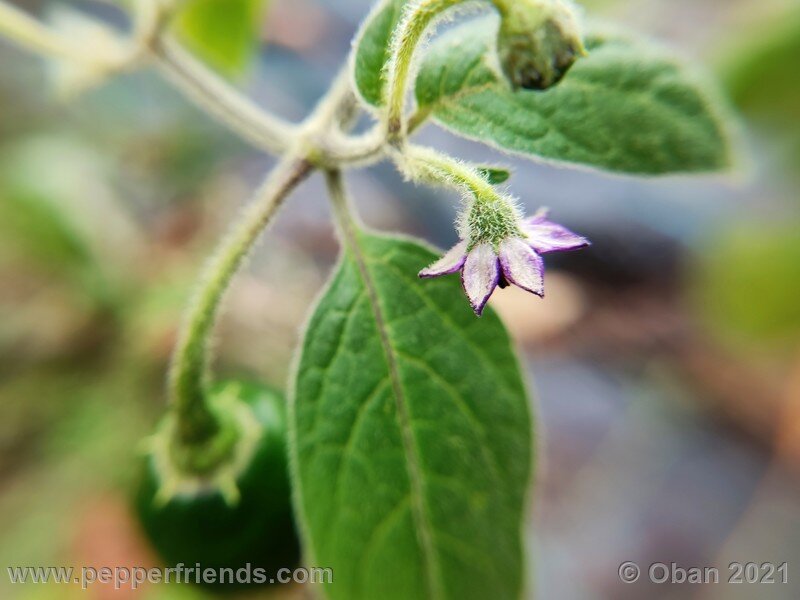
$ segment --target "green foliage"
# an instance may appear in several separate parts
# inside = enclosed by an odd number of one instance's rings
[[[0,221],[3,234],[0,244],[5,257],[7,251],[18,253],[24,256],[61,269],[66,269],[77,266],[82,268],[89,259],[89,252],[84,244],[84,240],[65,222],[63,215],[53,210],[49,202],[38,195],[12,190],[1,190],[0,195]]]
[[[383,69],[390,56],[389,47],[393,31],[400,19],[405,0],[383,0],[376,7],[363,26],[358,38],[354,55],[354,75],[356,87],[362,98],[370,105],[377,106],[382,103],[384,83]]]
[[[790,15],[784,15],[780,23],[776,23],[766,31],[759,31],[738,48],[727,55],[727,63],[724,68],[727,87],[736,105],[749,117],[769,134],[777,151],[776,162],[797,176],[800,171],[800,59],[800,11],[795,6]]]
[[[80,284],[80,295],[103,303],[113,301],[114,289],[119,283],[118,268],[125,260],[124,253],[129,247],[119,241],[128,242],[132,229],[110,188],[110,176],[105,162],[84,145],[71,138],[54,135],[18,140],[13,149],[0,156],[0,264],[5,262],[24,261],[28,268],[56,279]],[[117,252],[117,245],[125,249]],[[43,167],[48,172],[43,176]]]
[[[480,166],[477,170],[481,175],[485,177],[490,184],[495,185],[501,184],[509,180],[512,174],[509,170],[500,167],[484,166]]]
[[[717,239],[709,247],[696,279],[698,289],[696,297],[701,312],[716,329],[728,335],[733,333],[746,342],[759,341],[793,341],[800,331],[800,237],[795,226],[777,227],[758,223],[739,226]]]
[[[778,124],[798,123],[800,119],[800,43],[800,11],[796,10],[768,32],[749,42],[729,59],[725,79],[731,97],[740,108],[754,115]]]
[[[460,220],[470,244],[520,236],[519,214],[507,196],[493,187],[509,180],[508,169],[470,164],[406,142],[403,109],[411,62],[429,24],[462,2],[420,3],[395,47],[391,105],[370,133],[349,135],[358,118],[349,90],[336,84],[309,118],[296,126],[264,110],[213,73],[240,75],[256,52],[265,0],[188,0],[180,5],[175,32],[212,70],[165,45],[139,48],[102,78],[139,66],[148,53],[191,100],[257,146],[283,155],[282,165],[255,196],[233,233],[223,241],[187,321],[188,343],[176,356],[178,390],[205,392],[211,361],[209,339],[226,288],[285,197],[312,171],[324,168],[346,239],[342,262],[312,316],[299,354],[289,425],[280,396],[257,385],[222,386],[189,398],[197,404],[172,410],[162,423],[193,434],[195,411],[209,426],[236,410],[237,422],[225,417],[194,436],[152,438],[136,505],[146,533],[165,562],[238,569],[248,563],[271,571],[296,565],[300,554],[291,508],[285,435],[291,429],[292,485],[310,564],[333,569],[335,582],[323,590],[335,600],[519,599],[525,580],[522,530],[533,459],[532,420],[522,374],[505,328],[494,313],[475,319],[454,275],[421,283],[416,274],[438,257],[415,242],[349,231],[340,170],[393,159],[409,179],[462,188],[476,197]],[[458,134],[525,156],[633,174],[718,171],[730,166],[731,157],[721,109],[691,70],[640,42],[597,34],[586,39],[589,52],[559,85],[545,92],[514,91],[508,80],[529,88],[554,84],[580,53],[578,40],[550,28],[544,53],[526,51],[538,46],[540,29],[505,12],[506,46],[498,55],[496,14],[453,29],[421,54],[415,92],[419,111],[409,117],[411,132],[429,117]],[[72,488],[71,508],[79,503],[79,481],[90,482],[101,470],[127,482],[135,420],[119,410],[123,400],[133,416],[157,396],[149,376],[166,362],[165,340],[173,340],[175,316],[163,306],[170,290],[147,290],[153,270],[132,268],[140,262],[166,270],[200,224],[193,211],[176,215],[173,223],[147,217],[144,236],[125,210],[113,220],[114,186],[102,176],[104,169],[80,170],[76,152],[66,145],[31,168],[0,160],[0,191],[10,199],[0,206],[0,232],[11,231],[4,244],[21,254],[13,259],[88,274],[69,282],[82,294],[108,279],[119,321],[107,319],[115,335],[105,335],[106,320],[97,319],[97,369],[141,359],[141,368],[92,391],[91,410],[75,418],[53,455],[67,455],[69,446],[81,447],[69,476],[55,479],[60,499]],[[782,335],[800,330],[797,305],[800,253],[794,232],[751,232],[710,254],[706,308],[716,316],[759,334]],[[356,43],[352,66],[357,91],[369,106],[381,107],[392,38],[407,0],[382,0],[367,20]],[[142,156],[170,172],[179,172],[172,195],[190,196],[220,149],[205,136],[188,142],[184,135],[172,149],[151,139],[118,157]],[[772,83],[760,82],[760,62],[783,59],[797,48],[791,43],[760,55],[733,86],[743,106],[769,104]],[[49,394],[72,411],[71,379],[57,379],[52,391],[37,382],[47,373],[41,369],[15,389],[16,424],[30,421],[27,400]],[[35,51],[72,57],[70,36],[48,41],[46,32],[25,42]],[[133,18],[134,40],[152,41],[157,21]],[[78,332],[42,356],[74,355]],[[57,441],[42,426],[14,437],[15,449],[32,434]],[[758,282],[758,311],[743,292]],[[797,104],[788,103],[779,110],[795,120]],[[135,179],[131,187],[148,196],[148,187]],[[15,330],[3,348],[19,348]],[[570,234],[549,223],[553,236]],[[50,331],[53,322],[32,313]]]
[[[76,179],[70,177],[77,169],[81,169],[81,174],[99,178],[105,175],[91,160],[83,147],[63,141],[37,140],[17,141],[13,152],[4,153],[0,161],[0,248],[6,253],[13,252],[56,269],[83,268],[92,258],[91,242],[87,239],[86,228],[75,215],[79,208],[74,201]],[[51,159],[64,152],[74,153],[50,170],[47,177],[42,177],[42,165],[47,158]],[[68,169],[58,168],[67,163]]]
[[[436,121],[455,132],[500,148],[528,156],[635,174],[654,174],[713,171],[730,167],[730,152],[720,113],[699,82],[682,66],[641,43],[619,38],[595,35],[586,39],[590,57],[579,60],[560,84],[545,92],[513,91],[493,67],[492,55],[497,18],[490,16],[464,25],[444,36],[432,46],[424,60],[416,83],[416,96],[422,109],[430,112]]]
[[[432,252],[410,241],[359,233],[356,246],[348,250],[313,315],[304,338],[290,414],[290,434],[295,492],[311,562],[334,568],[334,584],[324,588],[331,598],[350,600],[406,600],[412,598],[511,599],[520,597],[523,580],[522,521],[531,466],[531,418],[521,373],[504,326],[491,311],[477,320],[464,300],[456,276],[422,283],[415,274],[437,258]]]
[[[257,51],[262,18],[265,11],[266,0],[189,0],[178,18],[178,28],[182,39],[191,49],[216,68],[230,75],[241,74]]]

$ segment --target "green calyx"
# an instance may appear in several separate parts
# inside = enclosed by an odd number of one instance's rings
[[[519,225],[519,212],[512,202],[502,197],[498,197],[492,200],[477,198],[469,207],[462,217],[461,226],[463,238],[469,240],[468,251],[482,243],[490,243],[497,250],[501,242],[511,237],[524,237]]]
[[[218,491],[230,504],[236,504],[239,496],[236,481],[249,464],[256,449],[261,435],[261,428],[248,405],[239,399],[236,384],[230,384],[217,393],[208,395],[208,407],[215,417],[219,426],[214,434],[199,442],[187,442],[180,434],[180,421],[174,411],[166,415],[155,432],[145,443],[145,450],[151,457],[162,482],[157,501],[165,503],[176,496]]]
[[[506,77],[514,88],[545,90],[557,84],[579,57],[586,55],[575,10],[566,0],[494,0],[502,18],[497,43],[500,65]]]

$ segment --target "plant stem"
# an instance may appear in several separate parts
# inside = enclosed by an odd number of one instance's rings
[[[120,70],[140,63],[143,56],[149,52],[165,76],[194,103],[256,148],[275,154],[285,154],[299,136],[300,128],[264,110],[206,67],[163,31],[171,14],[167,7],[154,7],[137,17],[135,37],[126,55],[113,58],[95,56],[45,26],[24,12],[0,0],[0,33],[33,52],[61,59],[108,66]],[[318,163],[328,165],[351,164],[366,164],[382,158],[385,139],[381,128],[377,128],[359,137],[347,137],[340,131],[329,132],[325,139],[316,140],[315,158]],[[348,77],[338,77],[339,91],[333,90],[325,98],[336,98],[329,110],[322,106],[315,111],[315,120],[319,123],[330,123],[338,116],[330,110],[354,113],[359,105],[351,90]],[[310,123],[306,122],[303,130],[308,132]]]
[[[453,185],[467,190],[479,200],[484,201],[498,199],[499,195],[493,186],[471,166],[427,147],[408,144],[402,153],[393,153],[393,157],[399,167],[413,179],[419,179],[447,185]]]
[[[207,267],[200,288],[187,313],[186,322],[175,351],[169,383],[170,396],[179,421],[179,436],[183,442],[194,444],[207,440],[217,432],[219,424],[209,408],[207,401],[209,338],[212,332],[222,299],[229,284],[253,246],[284,200],[314,168],[306,159],[294,156],[283,159],[266,181],[231,232],[221,243]]]
[[[403,19],[396,28],[391,41],[391,56],[387,70],[387,85],[385,91],[385,98],[388,109],[387,118],[387,127],[389,136],[395,138],[404,136],[406,132],[406,125],[403,118],[408,81],[413,63],[415,50],[431,23],[445,10],[456,4],[461,0],[421,0],[410,5]]]
[[[340,231],[343,248],[344,251],[352,250],[351,246],[354,242],[358,228],[350,206],[348,197],[344,189],[344,185],[341,171],[337,169],[327,169],[325,173],[326,182],[332,209],[336,224]]]
[[[85,52],[77,45],[59,35],[28,14],[1,0],[0,5],[0,32],[19,45],[35,52],[56,58],[68,59],[76,61],[97,63],[99,60]]]
[[[293,125],[268,113],[201,64],[172,39],[162,35],[151,42],[151,50],[164,75],[186,94],[188,98],[255,147],[271,153],[282,154],[304,133],[318,135],[332,122],[336,122],[358,108],[356,97],[352,91],[348,73],[344,72],[338,76],[331,89],[315,110],[312,116],[301,125]],[[377,128],[359,137],[347,137],[340,131],[325,131],[326,137],[311,141],[317,145],[311,153],[315,162],[326,165],[365,164],[382,158],[385,139],[382,129]]]
[[[178,417],[178,435],[183,443],[196,444],[206,442],[219,431],[220,423],[208,404],[206,394],[210,380],[209,371],[210,357],[209,342],[223,297],[232,279],[264,229],[270,222],[283,201],[297,186],[315,170],[316,164],[311,159],[316,149],[310,142],[313,137],[329,130],[347,110],[354,98],[347,73],[343,72],[339,75],[329,91],[300,129],[292,152],[282,160],[265,182],[230,233],[221,243],[207,267],[198,292],[188,310],[184,327],[174,354],[169,380],[169,396]]]
[[[297,127],[263,110],[251,100],[240,93],[194,58],[172,39],[166,36],[159,36],[152,41],[151,50],[164,75],[186,94],[189,99],[227,125],[244,139],[257,147],[272,153],[281,154],[289,148],[297,133]]]
[[[407,90],[416,50],[430,26],[446,11],[459,5],[464,4],[466,0],[417,0],[409,4],[404,17],[396,28],[391,41],[389,62],[387,68],[387,85],[385,91],[385,100],[388,108],[386,126],[390,141],[396,142],[405,137],[407,125],[404,120],[404,107]],[[497,5],[497,0],[488,0],[493,4]]]

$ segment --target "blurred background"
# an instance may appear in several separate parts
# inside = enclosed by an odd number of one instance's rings
[[[541,463],[529,526],[532,595],[545,600],[715,599],[800,599],[800,7],[796,0],[597,0],[585,3],[590,14],[627,24],[666,43],[717,75],[740,113],[749,170],[733,180],[716,177],[639,180],[547,167],[500,155],[427,126],[419,139],[462,157],[512,165],[512,185],[528,210],[550,205],[555,219],[594,240],[591,250],[548,258],[548,298],[542,302],[510,287],[493,298],[522,350],[536,398]],[[163,377],[183,306],[205,256],[272,163],[195,109],[150,71],[127,75],[65,103],[53,90],[53,67],[0,41],[0,565],[157,565],[129,514],[130,493],[137,470],[136,448],[164,411]],[[315,177],[296,194],[232,290],[218,336],[219,373],[250,376],[284,387],[299,326],[337,256],[322,183]],[[264,43],[257,60],[237,82],[260,102],[291,119],[300,119],[329,85],[370,2],[366,0],[273,0],[259,31]],[[445,247],[454,241],[455,195],[405,184],[388,164],[349,175],[362,216],[374,229],[403,231]],[[788,585],[626,585],[618,582],[617,567],[625,561],[718,567],[724,580],[729,562],[789,562]],[[0,599],[99,598],[191,599],[205,597],[201,590],[158,585],[120,594],[98,584],[85,593],[65,586],[12,586],[0,575]],[[16,2],[37,15],[63,3],[118,21],[119,13],[99,2]],[[263,596],[301,598],[309,592],[297,585]]]

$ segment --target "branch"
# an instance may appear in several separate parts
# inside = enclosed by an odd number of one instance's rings
[[[303,158],[291,157],[284,159],[268,178],[229,235],[223,239],[205,270],[200,287],[187,313],[185,324],[175,351],[169,383],[170,395],[179,418],[179,434],[184,442],[193,443],[203,441],[216,433],[218,423],[207,404],[205,396],[208,379],[208,351],[209,341],[223,297],[232,279],[264,229],[287,197],[313,171],[313,166]]]
[[[103,59],[86,52],[77,44],[53,31],[33,17],[4,1],[0,1],[0,33],[18,45],[28,50],[50,57],[70,60],[83,63],[101,63]]]
[[[182,47],[169,37],[161,36],[152,41],[151,50],[163,74],[180,89],[196,104],[228,126],[244,139],[257,147],[276,154],[283,154],[292,144],[297,128],[281,119],[263,110],[251,100],[241,94],[186,52]]]

